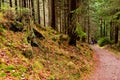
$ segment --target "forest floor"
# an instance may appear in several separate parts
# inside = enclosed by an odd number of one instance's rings
[[[110,52],[106,49],[103,49],[99,47],[96,45],[94,46],[92,46],[92,47],[95,52],[96,57],[95,58],[96,63],[95,64],[95,69],[93,73],[89,79],[87,80],[120,80],[120,57]]]
[[[27,40],[28,32],[26,31],[21,31],[15,32],[9,29],[10,25],[12,25],[8,22],[13,22],[14,24],[14,21],[9,21],[7,18],[5,19],[3,14],[1,12],[0,14],[0,80],[84,80],[84,76],[85,78],[91,71],[93,67],[93,51],[88,44],[80,42],[77,43],[77,46],[72,46],[68,45],[68,41],[69,39],[67,35],[58,33],[58,32],[49,27],[45,28],[40,27],[39,31],[44,37],[44,39],[41,39],[35,38],[35,40],[39,45],[39,47],[33,47]],[[37,26],[33,24],[32,26]]]

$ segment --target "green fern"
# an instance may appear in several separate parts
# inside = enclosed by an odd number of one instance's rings
[[[83,31],[80,24],[78,23],[77,22],[76,27],[75,33],[76,33],[78,37],[83,38],[81,37],[86,37],[86,33],[84,32]]]

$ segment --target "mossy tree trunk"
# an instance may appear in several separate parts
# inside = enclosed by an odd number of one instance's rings
[[[77,37],[75,32],[76,24],[76,20],[75,22],[76,15],[75,14],[70,12],[70,17],[69,15],[70,19],[70,24],[68,32],[69,38],[70,38],[69,43],[71,45],[76,46],[76,41]],[[77,5],[76,0],[70,0],[71,5],[70,6],[70,11],[72,11],[76,10],[77,6],[75,5]]]

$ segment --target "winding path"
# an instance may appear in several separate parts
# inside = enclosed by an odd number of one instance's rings
[[[92,46],[93,50],[95,51],[96,59],[96,68],[91,76],[88,80],[120,80],[120,57],[117,56],[113,54],[110,54],[112,53],[108,51],[100,48],[101,47],[96,46]]]

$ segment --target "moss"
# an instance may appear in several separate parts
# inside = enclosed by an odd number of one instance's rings
[[[11,71],[15,69],[14,65],[10,65],[6,67],[5,70],[6,71]]]
[[[17,68],[18,70],[16,71],[18,71],[21,76],[22,74],[27,72],[27,68],[23,65],[18,65]]]
[[[25,57],[30,59],[33,58],[33,52],[31,48],[26,48],[28,49],[24,49],[22,53],[22,55],[26,56]]]
[[[88,46],[85,46],[84,44],[77,47],[70,46],[66,43],[68,43],[68,36],[66,35],[57,33],[56,31],[49,27],[50,28],[40,29],[37,28],[38,32],[46,38],[43,39],[35,38],[40,46],[41,47],[32,47],[28,42],[27,38],[32,31],[29,31],[19,32],[14,33],[13,31],[9,30],[4,30],[6,31],[4,36],[0,36],[0,47],[1,51],[2,49],[6,51],[7,54],[5,56],[9,58],[11,64],[14,64],[9,66],[5,65],[6,63],[1,60],[0,63],[0,68],[1,72],[3,70],[8,71],[10,72],[10,76],[14,77],[19,80],[21,80],[21,75],[25,75],[23,76],[28,79],[37,80],[42,79],[42,78],[39,74],[42,70],[43,74],[47,80],[80,80],[82,76],[82,74],[87,73],[88,73],[91,63],[90,65],[90,61],[92,61],[92,55]],[[22,26],[22,24],[18,22],[17,22],[13,25]],[[3,72],[4,73],[0,73],[2,76],[6,76],[7,75]],[[15,53],[15,55],[9,54],[11,53]],[[36,25],[32,24],[32,27]],[[32,38],[34,37],[36,36],[32,36]],[[37,36],[40,37],[40,35]],[[85,66],[88,65],[89,65],[89,66]],[[27,26],[29,26],[28,24]],[[62,45],[59,45],[60,44]],[[81,54],[82,53],[84,54]],[[4,60],[4,57],[3,58]]]
[[[54,41],[58,40],[54,37],[52,37],[52,40]]]
[[[55,78],[52,74],[50,77],[50,80],[55,80]]]
[[[0,72],[0,77],[4,77],[8,75],[7,74],[2,72],[1,74]]]
[[[33,66],[33,68],[36,72],[36,70],[39,71],[43,70],[44,67],[40,62],[36,61],[32,64]]]

